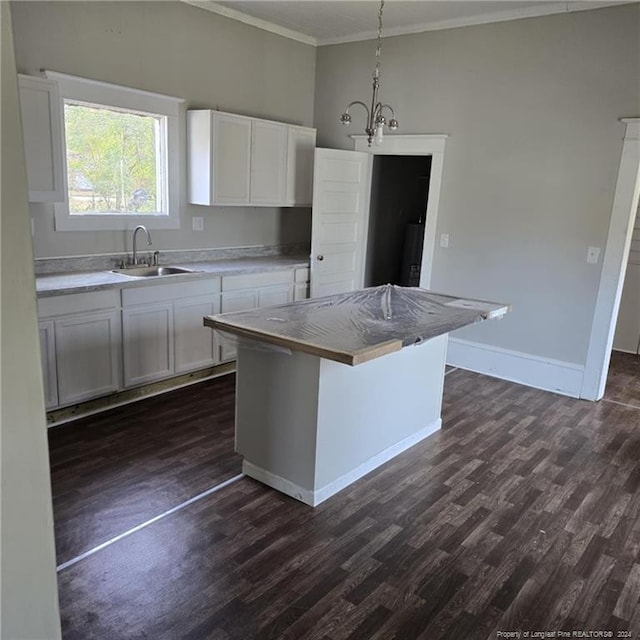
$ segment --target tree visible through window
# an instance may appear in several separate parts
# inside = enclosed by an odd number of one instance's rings
[[[163,155],[165,151],[163,141],[164,116],[113,109],[98,105],[64,100],[64,110],[69,210],[70,215],[113,214],[154,214],[163,210]]]

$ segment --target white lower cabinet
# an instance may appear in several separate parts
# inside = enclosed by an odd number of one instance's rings
[[[218,360],[215,332],[203,325],[203,316],[219,314],[220,306],[218,298],[212,300],[206,296],[175,301],[173,306],[174,320],[174,330],[175,370],[177,374],[208,367],[214,365]]]
[[[291,284],[267,287],[258,290],[258,307],[265,307],[290,303],[293,299],[293,288]]]
[[[130,388],[213,366],[221,361],[235,360],[236,354],[235,341],[228,340],[203,325],[203,317],[221,312],[234,312],[287,303],[306,296],[308,269],[296,269],[237,275],[220,278],[214,277],[172,284],[154,282],[133,287],[43,298],[38,300],[40,341],[46,409],[50,410],[107,395],[125,388]]]
[[[59,404],[71,404],[110,393],[118,390],[120,363],[119,353],[120,335],[120,311],[114,310],[73,316],[55,321],[55,327],[57,360],[56,358]]]
[[[45,402],[45,409],[51,409],[58,405],[57,375],[56,368],[55,337],[55,325],[53,319],[39,322],[39,329],[41,356]]]
[[[121,331],[119,290],[67,295],[39,300],[40,335],[46,405],[48,409],[77,403],[114,392],[121,387]]]
[[[294,286],[294,270],[279,270],[267,272],[246,274],[222,277],[222,286],[221,309],[222,313],[246,311],[254,308],[285,304],[293,300]],[[219,338],[220,361],[234,360],[236,356],[235,338]]]
[[[124,387],[133,387],[212,365],[217,362],[212,331],[203,326],[203,316],[218,312],[220,287],[219,277],[197,281],[126,289],[122,289],[122,304],[124,379]]]
[[[258,307],[258,298],[256,290],[248,290],[246,291],[234,291],[222,294],[221,309],[222,313],[246,311]],[[221,361],[227,361],[236,359],[236,352],[235,339],[231,337],[227,338],[221,335],[218,337],[219,347],[219,356]],[[227,279],[223,277],[223,283]]]
[[[169,302],[141,306],[123,309],[122,314],[124,369],[124,386],[128,387],[140,385],[170,376],[174,370],[173,335],[173,305]]]
[[[310,268],[297,268],[295,271],[293,300],[297,301],[309,298],[310,286]]]

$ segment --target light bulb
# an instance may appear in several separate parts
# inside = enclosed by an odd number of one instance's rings
[[[383,141],[383,126],[382,124],[378,124],[375,131],[375,136],[374,141],[376,145],[381,145]]]

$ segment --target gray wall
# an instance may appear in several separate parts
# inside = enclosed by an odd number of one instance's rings
[[[513,311],[507,319],[463,330],[457,336],[498,347],[578,364],[585,362],[601,266],[586,264],[587,245],[605,247],[624,128],[618,118],[640,115],[640,5],[631,5],[405,36],[385,38],[382,54],[381,99],[395,107],[401,128],[397,133],[448,133],[437,232],[450,234],[450,248],[435,250],[432,289],[513,303]],[[316,64],[315,112],[319,146],[353,148],[338,118],[349,101],[370,96],[370,75],[374,58],[374,43],[366,42],[319,47]],[[361,133],[362,118],[354,108],[352,132]]]
[[[17,84],[9,9],[7,2],[1,2],[1,91],[2,187],[0,204],[1,266],[1,383],[0,390],[2,455],[1,460],[1,585],[0,637],[7,639],[52,640],[60,638],[51,496],[43,392],[36,313],[35,286],[27,210],[27,189],[17,91]]]
[[[315,48],[284,38],[179,2],[47,2],[12,2],[17,67],[19,72],[35,76],[43,68],[185,98],[188,108],[216,107],[227,111],[307,126],[313,126],[313,102],[315,63]],[[207,207],[187,205],[185,200],[181,208],[182,225],[179,231],[154,231],[154,244],[160,249],[177,249],[280,244],[308,241],[310,237],[310,211],[306,209]],[[34,249],[35,257],[45,257],[123,251],[126,235],[121,232],[54,232],[52,205],[34,204],[30,207],[35,226]],[[205,232],[191,232],[191,216],[205,216]]]

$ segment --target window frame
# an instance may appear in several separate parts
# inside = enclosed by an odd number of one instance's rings
[[[45,71],[46,77],[58,83],[60,98],[63,157],[63,184],[65,200],[54,205],[55,231],[84,230],[131,230],[141,223],[151,229],[180,229],[181,180],[180,157],[183,146],[184,99],[182,99],[132,88],[50,71]],[[158,214],[119,214],[115,213],[93,214],[70,214],[69,210],[64,105],[65,100],[83,102],[133,112],[142,112],[166,117],[166,161],[165,212]]]

